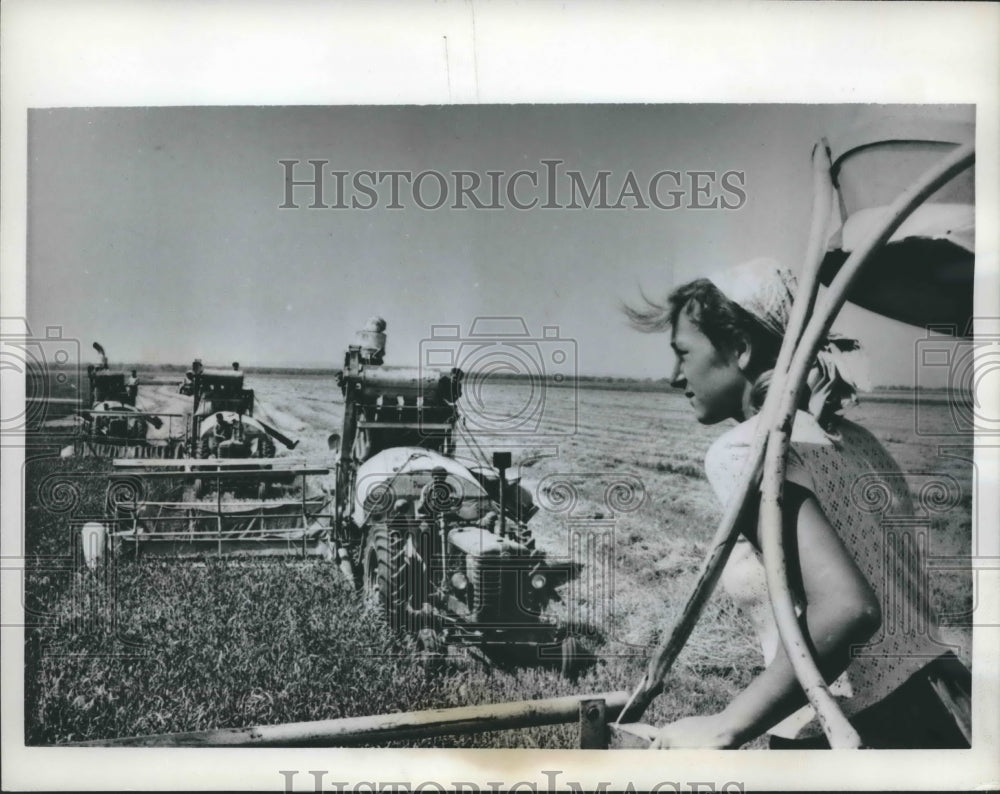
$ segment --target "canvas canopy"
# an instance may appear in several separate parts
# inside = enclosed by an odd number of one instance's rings
[[[851,302],[891,318],[919,326],[951,326],[957,334],[971,333],[975,250],[974,170],[970,168],[939,189],[900,226],[874,261],[858,278],[848,298]],[[849,254],[885,221],[889,205],[913,181],[955,147],[974,140],[974,112],[971,107],[954,106],[931,113],[903,108],[889,115],[880,107],[877,120],[863,110],[849,127],[829,138],[833,179],[838,195],[820,278],[824,284],[829,284]]]

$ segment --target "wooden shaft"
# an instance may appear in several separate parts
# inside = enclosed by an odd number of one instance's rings
[[[782,386],[777,421],[770,431],[764,468],[760,518],[760,533],[767,585],[781,641],[798,679],[815,710],[832,747],[860,747],[860,737],[841,712],[816,664],[798,621],[787,579],[786,561],[782,541],[781,490],[784,482],[788,449],[799,396],[814,356],[840,310],[857,275],[909,215],[927,198],[954,176],[969,167],[975,160],[974,145],[961,146],[927,172],[893,202],[887,219],[880,229],[852,253],[831,285],[821,308],[812,318],[794,355],[786,381]]]
[[[790,313],[785,335],[777,360],[765,404],[767,408],[758,419],[758,432],[770,426],[769,421],[777,410],[780,399],[780,383],[787,373],[807,323],[812,315],[819,286],[819,275],[826,250],[828,221],[835,191],[831,176],[832,165],[826,140],[820,140],[814,146],[812,153],[814,195],[811,213],[811,224],[802,271],[798,278],[797,290]]]
[[[392,741],[577,722],[579,718],[581,701],[604,700],[607,716],[613,716],[622,708],[628,696],[626,691],[505,703],[284,724],[119,738],[69,743],[64,746],[312,746],[316,747],[367,746]]]

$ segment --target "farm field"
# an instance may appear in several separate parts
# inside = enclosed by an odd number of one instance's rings
[[[558,388],[532,392],[521,384],[470,384],[463,399],[467,426],[476,441],[460,443],[458,455],[472,458],[499,448],[513,452],[514,470],[542,508],[531,523],[539,546],[554,557],[571,558],[582,565],[551,610],[580,629],[595,659],[576,682],[565,681],[550,665],[493,665],[453,649],[442,666],[428,667],[413,652],[412,640],[390,633],[364,605],[335,566],[324,562],[123,562],[103,579],[65,561],[71,542],[68,519],[101,514],[107,465],[94,458],[60,459],[36,444],[26,470],[26,540],[29,559],[25,602],[37,625],[26,630],[26,742],[38,744],[330,718],[624,689],[636,686],[651,649],[680,612],[721,512],[702,473],[703,454],[724,428],[698,426],[682,396],[669,392]],[[940,436],[916,435],[913,395],[892,392],[863,403],[849,414],[882,440],[907,474],[915,493],[934,477],[951,476],[959,489],[949,509],[931,516],[930,554],[950,556],[970,554],[972,495],[971,437],[949,434],[951,415],[946,400],[920,404],[922,428],[940,429]],[[645,716],[652,723],[720,709],[759,669],[761,658],[750,626],[721,592],[715,596],[676,664],[668,687]],[[340,429],[343,406],[333,375],[250,373],[246,384],[257,392],[257,415],[300,443],[294,451],[277,453],[332,464],[326,435]],[[967,572],[932,572],[931,585],[945,624],[939,633],[969,661],[972,581]],[[427,746],[502,747],[573,747],[576,727],[559,726],[424,741]],[[53,472],[91,473],[90,484],[71,513],[40,502],[37,488]],[[150,411],[181,411],[185,402],[165,375],[139,389],[138,407]]]

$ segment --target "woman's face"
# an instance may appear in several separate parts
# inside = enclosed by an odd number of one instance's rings
[[[681,312],[673,329],[671,342],[677,361],[671,380],[673,386],[683,388],[699,422],[703,424],[713,424],[729,418],[743,419],[744,395],[749,384],[740,368],[737,353],[718,350],[688,316],[686,310]]]

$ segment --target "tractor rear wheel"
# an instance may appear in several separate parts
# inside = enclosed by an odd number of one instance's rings
[[[390,627],[395,630],[406,629],[407,606],[411,597],[408,587],[411,577],[411,564],[407,557],[405,537],[401,533],[389,530],[385,524],[375,524],[368,533],[363,556],[363,589],[366,600],[381,613]]]

